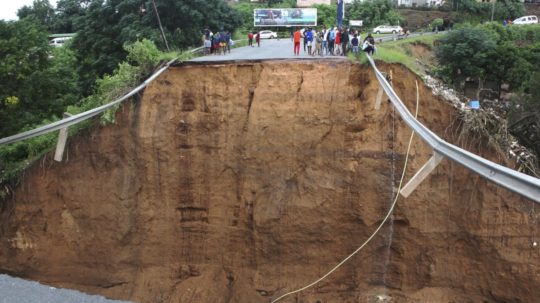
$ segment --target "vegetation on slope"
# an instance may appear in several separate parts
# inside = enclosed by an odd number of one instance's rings
[[[540,91],[537,86],[540,81],[540,26],[504,26],[494,23],[481,25],[469,25],[461,26],[447,34],[424,36],[380,44],[374,58],[387,62],[403,64],[420,75],[432,74],[461,93],[465,93],[465,83],[475,81],[478,87],[475,99],[486,101],[482,103],[483,111],[463,111],[460,116],[464,131],[480,139],[484,139],[504,157],[510,156],[518,158],[520,170],[533,175],[538,175],[538,165],[537,160],[540,153],[540,128],[538,122],[540,118]],[[517,140],[535,154],[526,151],[516,152],[520,147],[516,144]],[[364,55],[359,58],[366,63]]]
[[[34,0],[33,5],[23,7],[19,12],[20,21],[0,22],[0,55],[5,58],[0,66],[0,136],[4,137],[61,119],[64,110],[74,114],[109,101],[138,83],[164,55],[157,49],[165,49],[151,1],[111,0],[59,0],[55,9],[47,0]],[[538,113],[538,83],[540,79],[538,71],[538,31],[532,27],[520,29],[516,27],[506,28],[492,24],[465,32],[465,36],[485,31],[486,39],[480,39],[488,47],[466,58],[475,61],[465,67],[459,68],[459,56],[454,53],[458,65],[453,65],[451,55],[447,54],[439,59],[438,75],[459,88],[464,79],[474,77],[482,80],[508,84],[519,93],[514,100],[522,112]],[[230,6],[221,0],[174,1],[156,1],[167,40],[173,51],[168,58],[178,55],[177,51],[201,44],[202,29],[223,30],[252,30],[253,7],[295,7],[295,0],[272,0],[257,4],[244,0]],[[421,74],[434,69],[435,60],[428,55],[434,47],[435,37],[424,36],[418,39],[381,44],[377,56],[385,61],[402,63]],[[11,178],[53,146],[56,135],[53,134],[0,148],[0,183]],[[367,28],[385,23],[402,24],[404,20],[389,0],[357,1],[347,5],[345,20],[361,19]],[[458,11],[462,17],[474,22],[489,19],[487,5],[469,0],[454,0],[446,9]],[[524,11],[518,2],[496,3],[494,19],[512,18]],[[77,32],[76,37],[66,47],[54,49],[47,45],[47,34]],[[335,26],[336,5],[316,5],[319,12],[319,25]],[[147,56],[145,63],[133,57],[133,53],[142,50]],[[482,64],[476,57],[496,59],[497,65]],[[115,115],[107,114],[104,119],[111,120]],[[519,121],[524,115],[518,114],[515,119]],[[422,55],[417,53],[423,49],[428,51]],[[441,45],[452,45],[450,40]]]

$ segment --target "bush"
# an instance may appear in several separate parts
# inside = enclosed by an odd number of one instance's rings
[[[150,73],[163,57],[172,56],[172,54],[162,54],[150,40],[143,40],[124,46],[128,54],[128,62],[122,62],[112,74],[98,79],[94,94],[82,100],[79,104],[67,106],[67,111],[72,114],[80,113],[110,102],[124,95],[136,86],[146,76]],[[17,176],[33,162],[52,149],[56,143],[57,133],[53,132],[48,134],[12,144],[0,146],[0,185],[9,182],[16,182]],[[101,119],[102,123],[111,123],[115,121],[115,112],[120,105],[105,112]],[[57,116],[43,120],[38,124],[28,124],[22,131],[33,129],[39,126],[48,124],[59,119]],[[90,122],[83,123],[70,127],[70,134],[74,133],[88,125]],[[0,189],[0,196],[5,195]]]
[[[149,73],[157,64],[162,54],[153,42],[144,38],[142,41],[138,41],[132,44],[128,44],[124,45],[124,49],[128,52],[127,60],[137,66],[142,68],[142,73]]]

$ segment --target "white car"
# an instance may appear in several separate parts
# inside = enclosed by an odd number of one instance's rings
[[[261,31],[259,32],[261,40],[262,39],[272,39],[277,38],[277,33],[272,31],[266,30],[265,31]]]
[[[72,37],[60,37],[52,39],[49,43],[50,46],[59,47],[63,46],[68,40],[72,39]]]
[[[402,27],[398,26],[385,25],[381,25],[374,28],[372,32],[376,34],[387,33],[391,33],[395,34],[399,33],[403,31]]]
[[[532,15],[530,16],[524,16],[517,19],[513,21],[513,24],[519,25],[528,24],[538,24],[538,20],[537,16]]]

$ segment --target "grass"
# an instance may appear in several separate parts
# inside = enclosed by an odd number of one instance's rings
[[[423,76],[426,72],[426,67],[431,67],[433,64],[433,60],[430,55],[426,56],[416,57],[414,51],[415,46],[420,45],[432,51],[434,43],[440,36],[434,35],[427,35],[425,36],[421,36],[394,41],[377,44],[377,50],[373,57],[374,59],[390,63],[396,63],[403,64],[416,73]],[[351,59],[358,60],[363,63],[367,64],[367,58],[364,54],[358,58],[350,57]]]

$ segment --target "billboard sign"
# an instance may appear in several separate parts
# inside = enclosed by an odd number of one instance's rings
[[[349,25],[352,26],[359,26],[359,27],[363,26],[363,20],[349,20]]]
[[[331,0],[297,0],[297,7],[310,7],[315,4],[324,4],[329,5],[331,4]]]
[[[281,9],[277,8],[270,8],[266,9],[254,9],[254,26],[262,26],[266,27],[273,26],[317,26],[317,9],[311,8],[285,8]]]

